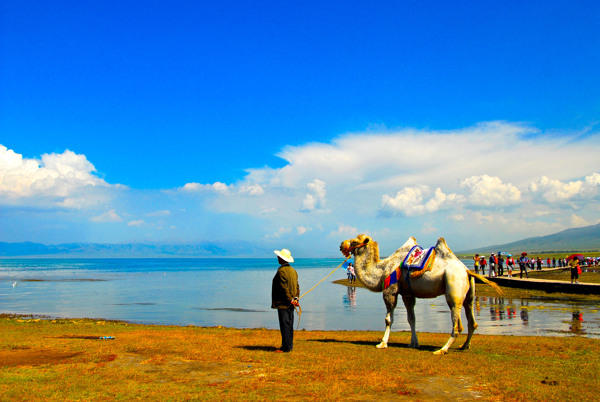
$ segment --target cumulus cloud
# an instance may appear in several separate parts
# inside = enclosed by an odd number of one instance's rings
[[[157,216],[163,219],[165,228],[176,225],[181,239],[207,237],[215,231],[239,238],[262,238],[296,237],[307,243],[334,243],[367,231],[382,238],[406,239],[407,233],[451,237],[454,233],[465,243],[454,248],[475,246],[492,226],[496,242],[565,229],[575,222],[592,222],[597,221],[600,179],[597,163],[597,151],[600,147],[600,135],[580,136],[576,133],[553,135],[522,124],[492,122],[453,130],[382,129],[341,135],[326,143],[316,142],[284,147],[278,155],[283,159],[283,167],[246,168],[246,175],[228,185],[220,181],[209,184],[193,182],[166,191],[111,191],[112,199],[98,204],[96,197],[88,197],[93,189],[116,189],[96,176],[94,166],[83,156],[69,152],[46,155],[39,160],[27,159],[5,148],[0,147],[0,202],[17,204],[43,197],[53,197],[52,204],[72,209],[80,208],[88,202],[103,206],[103,211],[94,213],[96,222],[117,221],[123,217],[144,217],[147,232],[159,228],[152,225]],[[133,233],[141,220],[128,219],[132,227],[122,226]],[[502,219],[504,207],[510,207],[510,219]],[[198,202],[197,197],[206,196],[206,202]],[[574,208],[578,219],[570,217]],[[564,158],[567,154],[578,158]]]
[[[242,195],[257,196],[263,195],[264,191],[263,187],[257,184],[254,184],[250,185],[242,185],[239,190],[238,193]]]
[[[587,199],[597,197],[600,193],[600,173],[594,173],[581,180],[570,181],[565,183],[559,180],[543,176],[537,181],[530,184],[529,189],[532,194],[548,203],[560,203],[566,201],[581,199]]]
[[[309,192],[302,202],[302,211],[309,212],[317,209],[321,210],[324,207],[326,195],[326,184],[323,180],[315,179],[306,185]]]
[[[513,185],[509,183],[504,184],[499,177],[492,177],[485,174],[480,176],[472,176],[461,181],[459,185],[469,191],[467,198],[470,203],[474,205],[490,207],[512,205],[521,201],[521,192]]]
[[[141,226],[145,224],[144,220],[132,220],[127,223],[128,226]]]
[[[229,192],[229,187],[227,184],[220,182],[216,182],[212,184],[204,184],[193,182],[187,183],[183,186],[182,190],[186,192],[192,192],[209,191],[218,193],[225,194]]]
[[[54,204],[69,208],[76,208],[94,203],[93,197],[87,197],[81,194],[95,187],[110,187],[105,181],[94,175],[95,168],[84,155],[80,155],[68,150],[59,155],[55,153],[42,155],[41,160],[25,158],[4,146],[0,145],[0,197],[4,199],[16,200],[31,199],[42,197],[55,200]]]
[[[384,193],[382,197],[382,211],[393,214],[399,212],[408,216],[421,215],[430,212],[434,212],[440,209],[446,202],[457,200],[457,194],[446,195],[439,187],[432,191],[428,185],[420,185],[413,187],[406,187],[396,193],[393,197]]]

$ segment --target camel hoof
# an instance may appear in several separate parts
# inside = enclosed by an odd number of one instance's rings
[[[381,344],[376,345],[376,348],[380,349],[384,349],[388,347],[387,343],[383,342],[379,343]]]
[[[435,355],[444,355],[448,352],[447,351],[443,349],[439,349],[441,350],[438,350],[432,353]]]
[[[412,343],[407,346],[410,348],[417,349],[419,348],[419,344],[417,343]]]
[[[465,344],[461,346],[459,350],[468,350],[470,348],[470,344]]]

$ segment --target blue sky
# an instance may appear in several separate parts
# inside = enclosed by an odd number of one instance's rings
[[[290,2],[153,2],[151,2],[2,2],[0,9],[0,241],[71,242],[155,242],[188,243],[218,240],[227,243],[250,242],[265,249],[287,247],[301,256],[336,256],[338,243],[361,232],[370,233],[389,253],[413,235],[425,246],[443,235],[454,250],[505,242],[600,222],[599,200],[600,32],[597,28],[600,6],[597,1],[481,2]]]

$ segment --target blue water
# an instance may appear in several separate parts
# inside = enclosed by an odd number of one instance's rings
[[[270,308],[271,281],[277,267],[275,259],[0,259],[0,313],[30,314],[67,318],[88,318],[124,320],[136,323],[233,327],[242,328],[278,328],[277,315]],[[476,305],[477,333],[483,334],[600,337],[600,314],[596,304],[559,298],[555,300],[517,299],[478,297]],[[345,278],[345,271],[341,268],[301,300],[303,311],[300,327],[309,330],[383,330],[385,311],[381,293],[373,293],[365,289],[332,284],[332,280]],[[444,297],[417,300],[417,331],[445,333],[450,332],[450,315]],[[341,264],[340,259],[299,259],[293,264],[298,273],[302,294]],[[393,331],[409,331],[404,309],[399,300]]]

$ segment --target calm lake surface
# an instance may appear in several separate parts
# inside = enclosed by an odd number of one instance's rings
[[[276,258],[270,259],[0,259],[0,313],[32,314],[66,318],[98,318],[130,321],[135,323],[210,326],[220,325],[241,328],[278,328],[277,314],[270,308],[271,281],[277,268]],[[596,301],[570,301],[562,295],[554,299],[477,297],[476,312],[479,334],[600,337],[600,310]],[[301,300],[303,313],[299,327],[309,330],[383,330],[385,311],[381,293],[373,293],[365,289],[332,284],[332,280],[345,278],[345,271],[341,268]],[[450,312],[443,296],[433,299],[417,299],[416,311],[418,332],[450,333]],[[293,265],[298,272],[302,294],[341,264],[342,259],[298,259]],[[400,300],[395,316],[393,331],[407,331],[406,312]]]

